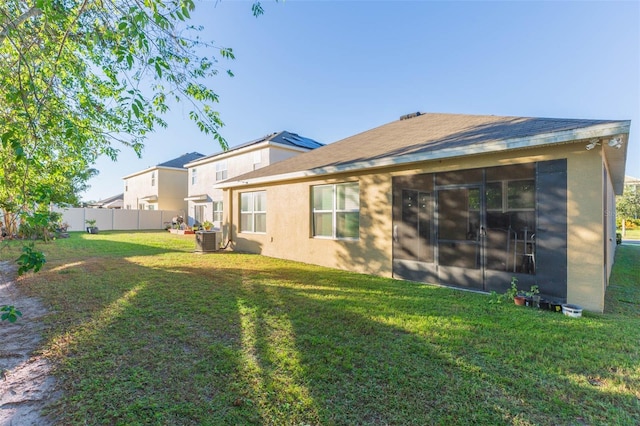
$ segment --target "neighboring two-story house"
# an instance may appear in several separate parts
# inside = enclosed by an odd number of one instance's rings
[[[634,193],[636,193],[640,192],[640,178],[633,177],[629,176],[625,176],[625,183],[624,181],[625,190],[627,190],[627,188]]]
[[[186,212],[187,206],[185,199],[187,192],[188,173],[184,165],[205,156],[196,152],[191,152],[149,168],[123,177],[124,183],[124,209],[153,210],[173,210]]]
[[[187,210],[188,224],[201,223],[207,220],[213,222],[215,227],[221,227],[223,212],[223,191],[219,189],[213,189],[213,185],[228,179],[295,156],[323,146],[323,144],[311,139],[286,131],[281,131],[231,148],[226,151],[195,159],[184,165],[188,171],[188,194],[183,200],[188,203]],[[260,199],[254,202],[259,204]]]

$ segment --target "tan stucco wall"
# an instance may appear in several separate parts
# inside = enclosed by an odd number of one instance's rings
[[[603,198],[603,167],[600,150],[596,149],[590,151],[579,151],[568,158],[568,281],[567,298],[569,303],[577,304],[589,310],[602,311],[604,307],[604,240],[603,217],[604,213]]]
[[[589,310],[602,311],[604,298],[604,276],[603,197],[602,192],[603,184],[602,157],[598,150],[586,151],[583,142],[550,147],[499,153],[423,163],[418,167],[397,167],[361,174],[334,175],[329,179],[308,179],[261,186],[247,186],[226,191],[226,199],[233,204],[226,217],[236,250],[249,252],[353,271],[390,277],[392,273],[392,200],[391,182],[394,175],[457,170],[567,158],[568,198],[568,302],[578,304]],[[360,240],[354,241],[311,238],[311,185],[351,181],[360,181]],[[240,192],[267,190],[267,234],[237,233]]]
[[[185,215],[187,211],[187,202],[183,199],[187,197],[188,189],[187,191],[188,177],[186,169],[158,169],[158,203],[157,210],[175,210],[183,212],[182,214]]]
[[[391,233],[391,221],[385,218],[391,217],[391,191],[389,174],[381,176],[373,175],[338,177],[328,180],[313,180],[276,186],[244,188],[233,191],[227,191],[232,205],[230,212],[234,219],[232,239],[236,250],[258,253],[268,256],[288,259],[330,267],[391,277],[391,241],[385,237]],[[311,186],[326,183],[340,183],[346,181],[360,181],[360,240],[336,240],[311,237]],[[238,233],[237,229],[240,193],[248,191],[267,190],[267,234]]]

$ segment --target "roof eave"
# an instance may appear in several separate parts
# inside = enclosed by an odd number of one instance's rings
[[[513,138],[461,147],[448,148],[427,152],[407,154],[393,157],[387,157],[375,160],[354,162],[342,165],[322,167],[306,170],[245,180],[224,182],[213,187],[217,189],[226,189],[240,186],[264,184],[314,176],[342,173],[357,170],[367,170],[399,165],[451,158],[469,155],[485,154],[493,152],[537,147],[568,143],[572,141],[628,134],[630,126],[630,121],[621,121],[617,122],[601,124],[578,129],[556,132],[543,133],[532,137]]]
[[[131,178],[140,175],[156,170],[167,170],[182,171],[186,173],[187,169],[180,167],[157,166],[153,166],[148,168],[122,177],[123,180]]]
[[[253,144],[235,149],[231,149],[227,151],[211,155],[201,159],[185,164],[186,169],[199,166],[213,162],[222,160],[250,152],[269,147],[276,147],[292,151],[301,152],[306,152],[311,150],[311,149],[275,142],[271,140],[264,140]]]

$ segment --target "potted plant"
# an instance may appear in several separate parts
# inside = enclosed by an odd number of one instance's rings
[[[526,291],[524,295],[525,297],[525,305],[527,306],[534,307],[538,307],[539,309],[540,303],[539,289],[537,285],[532,285],[534,286],[531,286],[529,291]]]
[[[95,226],[97,221],[95,220],[97,219],[88,219],[84,221],[87,223],[87,227],[86,229],[88,233],[93,234],[97,234],[98,232],[98,227]]]
[[[539,302],[539,305],[540,309],[547,310],[551,310],[551,303],[549,300],[542,298],[541,298]]]
[[[205,231],[208,231],[212,229],[213,225],[213,223],[207,220],[202,223],[202,227],[203,227]]]
[[[507,291],[505,294],[506,300],[512,299],[516,305],[523,306],[525,305],[525,296],[518,290],[517,286],[518,280],[516,277],[512,277],[511,283],[511,287]]]

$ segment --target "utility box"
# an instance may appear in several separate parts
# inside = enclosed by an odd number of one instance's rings
[[[201,253],[210,252],[214,252],[219,250],[221,239],[221,233],[214,231],[195,231],[195,238],[196,244],[195,251]]]

